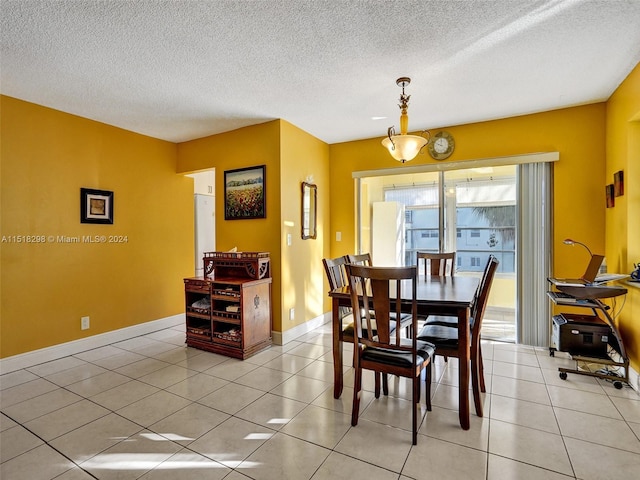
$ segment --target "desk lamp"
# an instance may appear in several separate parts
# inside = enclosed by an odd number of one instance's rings
[[[572,239],[568,238],[563,241],[564,244],[570,245],[572,246],[576,244],[580,245],[586,249],[591,257],[593,257],[593,255],[591,251],[584,243],[577,241],[576,241]]]

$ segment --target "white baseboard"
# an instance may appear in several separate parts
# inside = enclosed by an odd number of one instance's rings
[[[132,338],[175,326],[184,325],[185,321],[184,314],[178,314],[173,316],[132,326],[53,346],[5,358],[0,360],[0,374],[8,373],[58,359]],[[273,343],[277,345],[283,345],[331,321],[331,312],[327,312],[319,316],[284,332],[272,332]],[[630,367],[629,372],[629,385],[640,394],[640,374]]]
[[[640,374],[630,367],[629,372],[629,383],[634,390],[636,390],[636,392],[640,393]]]
[[[278,332],[272,331],[273,343],[277,345],[283,345],[309,332],[330,321],[331,321],[331,312],[327,312],[323,314],[295,327],[284,332]]]
[[[97,348],[163,329],[186,323],[184,314],[178,314],[173,316],[128,327],[53,346],[0,359],[0,375],[72,355],[88,350]]]

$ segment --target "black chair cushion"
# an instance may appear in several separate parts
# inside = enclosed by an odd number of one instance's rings
[[[458,320],[457,317],[449,316],[445,316],[433,315],[435,316],[430,316],[425,320],[424,325],[438,325],[450,327],[457,328],[458,324]],[[469,320],[470,324],[471,329],[474,324],[474,318],[471,316]]]
[[[353,321],[343,328],[343,333],[353,338],[354,333],[355,325]],[[400,324],[401,322],[401,327],[408,326],[411,322],[411,314],[402,314]],[[394,332],[396,328],[397,322],[395,322],[395,314],[391,312],[390,316],[392,320],[390,324],[390,333]],[[377,335],[375,323],[375,318],[372,318],[373,336]],[[363,333],[366,332],[366,323],[363,318]]]
[[[452,316],[435,315],[427,317],[425,321],[425,325],[440,325],[449,327],[453,327],[457,328],[458,322],[457,317]]]
[[[437,345],[450,346],[456,346],[458,343],[458,332],[457,328],[453,328],[448,326],[427,324],[420,331],[417,337],[420,340],[432,343]]]
[[[406,351],[401,351],[390,348],[370,347],[366,347],[361,354],[362,359],[395,366],[408,367],[412,366],[412,354]],[[432,357],[435,351],[435,346],[429,342],[417,341],[417,356],[416,360],[418,365]],[[411,339],[401,339],[402,346],[412,346]]]

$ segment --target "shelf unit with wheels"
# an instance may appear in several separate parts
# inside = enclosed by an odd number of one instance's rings
[[[566,285],[553,278],[548,278],[549,282],[554,288],[546,293],[554,304],[564,307],[575,307],[579,313],[563,312],[552,317],[552,332],[549,352],[552,357],[556,351],[567,352],[576,363],[575,368],[558,368],[560,379],[566,380],[569,373],[596,377],[611,380],[616,389],[621,389],[624,382],[629,384],[629,361],[618,329],[612,315],[614,309],[605,303],[604,299],[614,299],[628,292],[623,287]],[[594,364],[603,366],[603,368],[595,371],[580,367],[581,364]],[[624,370],[622,376],[611,369]],[[579,312],[583,309],[588,309],[589,313]]]
[[[245,359],[271,346],[272,342],[271,283],[269,254],[262,252],[206,252],[204,258],[204,277],[185,278],[186,326],[186,342],[189,346],[236,358]]]

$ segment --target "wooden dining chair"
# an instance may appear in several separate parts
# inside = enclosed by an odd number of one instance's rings
[[[483,410],[480,396],[480,392],[486,392],[484,377],[484,369],[480,344],[482,323],[491,287],[499,262],[492,254],[488,260],[470,315],[470,328],[471,332],[470,345],[472,387],[476,412],[479,417],[483,417]],[[437,323],[438,315],[429,318],[431,323],[425,324],[417,335],[417,339],[433,343],[436,348],[436,355],[459,358],[463,353],[459,351],[457,318],[449,317],[440,317],[443,323]]]
[[[329,285],[330,291],[335,289],[347,286],[346,272],[344,267],[349,259],[345,256],[341,256],[333,259],[326,258],[322,260]],[[338,333],[340,343],[341,342],[353,340],[353,316],[350,307],[339,307],[339,313],[341,329]]]
[[[347,255],[347,263],[352,264],[367,266],[372,266],[372,259],[370,253],[364,253],[362,254],[351,254]],[[408,339],[413,335],[412,325],[410,320],[410,316],[405,314],[401,319],[401,327],[405,329],[405,333]],[[385,395],[388,395],[388,379],[387,375],[382,375],[383,387],[383,391]],[[372,312],[371,312],[374,317],[376,315]],[[396,325],[395,323],[392,325]]]
[[[419,268],[420,264],[420,260],[422,259],[424,264],[424,275],[454,276],[455,270],[455,262],[456,252],[439,253],[423,252],[418,251],[416,263]]]
[[[347,262],[351,264],[361,265],[368,266],[372,266],[372,259],[370,253],[365,253],[361,254],[351,254],[347,255]]]
[[[380,375],[391,374],[412,379],[412,444],[417,445],[418,409],[420,399],[421,377],[422,370],[426,370],[426,402],[427,410],[431,410],[430,388],[431,378],[430,360],[435,351],[433,345],[415,338],[409,339],[393,334],[400,331],[396,319],[402,317],[402,284],[408,282],[411,290],[411,308],[410,317],[414,331],[417,331],[416,285],[417,267],[372,267],[348,264],[345,267],[350,288],[351,302],[355,322],[354,339],[354,362],[355,372],[352,414],[352,425],[356,426],[358,422],[363,369],[375,371],[375,397],[380,398]],[[373,334],[372,324],[376,322],[376,334]],[[375,320],[370,313],[375,313]]]
[[[456,252],[439,253],[425,252],[417,251],[416,264],[419,270],[420,268],[421,259],[424,266],[424,276],[453,276],[455,272],[455,260]],[[430,315],[424,314],[418,319],[421,325],[429,322]],[[445,356],[445,361],[448,359]]]
[[[372,260],[369,253],[358,255],[348,255],[339,257],[332,259],[326,258],[322,260],[328,280],[330,290],[334,290],[348,285],[346,274],[345,267],[351,261],[356,264],[370,265]],[[338,336],[340,342],[352,342],[354,337],[354,321],[352,309],[349,307],[339,307],[339,314],[341,327]],[[400,318],[400,325],[408,330],[411,322],[410,315],[403,314]],[[374,336],[376,333],[375,320],[372,325]],[[385,382],[385,393],[387,389],[386,380]]]

